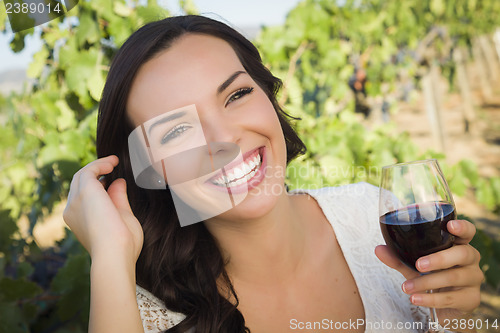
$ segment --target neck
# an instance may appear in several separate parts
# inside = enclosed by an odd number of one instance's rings
[[[206,222],[207,227],[217,240],[222,251],[224,258],[229,260],[226,269],[233,281],[255,283],[280,283],[288,278],[293,277],[303,263],[306,234],[303,228],[299,205],[295,203],[294,197],[283,192],[273,209],[265,215],[255,219],[240,221],[227,221],[216,219]]]

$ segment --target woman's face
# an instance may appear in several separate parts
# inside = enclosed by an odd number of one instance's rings
[[[265,214],[273,208],[279,196],[284,194],[284,175],[286,164],[286,148],[283,133],[275,110],[267,95],[245,70],[231,46],[222,39],[200,34],[186,34],[177,40],[166,50],[160,53],[141,67],[133,83],[127,102],[127,115],[135,126],[144,125],[144,130],[148,132],[151,150],[168,165],[166,177],[171,188],[182,181],[173,181],[174,177],[182,180],[183,186],[173,190],[185,201],[207,206],[217,205],[221,198],[228,193],[235,196],[233,208],[218,216],[227,220],[256,218]],[[226,160],[234,162],[222,171],[219,167],[206,172],[206,166]],[[209,154],[199,154],[203,146],[208,147]]]

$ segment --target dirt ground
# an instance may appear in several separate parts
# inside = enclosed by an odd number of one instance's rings
[[[441,118],[445,138],[444,143],[447,162],[451,165],[463,159],[470,159],[478,165],[480,175],[484,177],[500,176],[500,82],[491,84],[494,91],[493,98],[485,101],[475,75],[474,67],[470,66],[471,87],[473,91],[473,100],[476,118],[471,129],[471,133],[465,133],[465,129],[462,111],[463,104],[462,99],[458,93],[448,93],[448,88],[446,80],[442,80]],[[431,132],[430,122],[426,112],[424,100],[422,94],[417,94],[413,102],[398,104],[398,108],[391,116],[391,120],[395,122],[399,131],[409,133],[413,142],[424,151],[428,149],[439,150]],[[484,207],[476,202],[473,193],[469,193],[464,197],[455,197],[455,202],[459,213],[469,216],[476,222],[477,226],[496,239],[500,239],[500,216],[490,212]],[[482,304],[475,312],[485,325],[487,318],[491,324],[496,319],[499,328],[482,329],[478,332],[500,332],[500,296],[498,292],[484,285],[482,289]],[[375,122],[379,121],[380,112],[374,112],[373,118],[367,121]]]

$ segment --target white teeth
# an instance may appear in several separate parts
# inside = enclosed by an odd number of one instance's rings
[[[255,163],[255,159],[251,159],[253,160],[250,160],[248,165],[250,170],[250,171],[254,168],[256,164]],[[245,165],[247,165],[246,163]]]
[[[243,166],[244,171],[244,175],[247,175],[252,169],[251,165],[245,163]]]
[[[242,163],[239,167],[236,167],[231,170],[233,172],[227,172],[226,177],[222,175],[216,179],[211,181],[216,185],[228,187],[231,187],[240,185],[251,179],[256,173],[259,166],[261,162],[261,158],[258,153],[255,157]]]
[[[243,169],[244,169],[244,166],[242,166],[242,169],[238,168],[239,167],[234,168],[233,173],[234,173],[234,178],[239,178],[243,177],[246,173]],[[232,178],[233,178],[233,177],[229,177]]]
[[[246,179],[247,181],[249,180],[254,176],[257,171],[258,170],[255,170],[246,175]]]

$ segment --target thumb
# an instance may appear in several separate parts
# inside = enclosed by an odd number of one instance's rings
[[[132,213],[132,212],[128,198],[126,188],[126,182],[123,178],[119,178],[114,181],[108,188],[108,194],[116,208],[120,211],[126,211]]]
[[[391,268],[396,270],[400,273],[407,279],[412,279],[421,275],[419,272],[410,268],[404,264],[390,248],[386,245],[380,245],[375,248],[375,254],[380,261]]]

